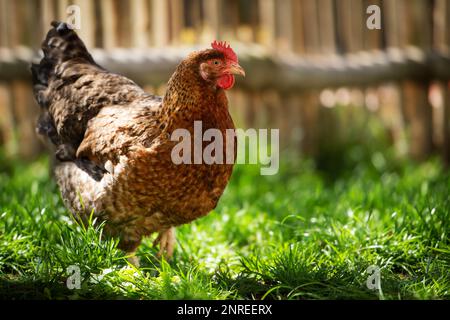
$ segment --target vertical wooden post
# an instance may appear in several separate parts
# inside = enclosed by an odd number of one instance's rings
[[[384,33],[386,37],[386,43],[387,47],[399,47],[400,43],[400,29],[399,25],[400,21],[396,18],[400,15],[398,6],[400,1],[383,1],[381,9],[382,9],[384,25],[381,27],[384,28]]]
[[[115,12],[114,7],[114,0],[103,0],[101,3],[101,9],[102,13],[101,17],[102,39],[102,43],[103,49],[108,50],[116,47],[117,42],[116,35],[116,22],[118,19]]]
[[[51,20],[52,21],[57,19],[55,15],[54,14],[55,11],[54,4],[51,0],[41,0],[40,5],[41,3],[40,17],[39,15],[40,21],[40,30],[41,34],[39,36],[39,42],[41,42],[50,27]]]
[[[249,20],[249,26],[250,24],[252,38],[251,39],[252,42],[257,42],[259,38],[258,35],[260,26],[259,11],[259,2],[257,1],[252,1],[250,4],[250,9],[251,7],[249,14],[250,15]]]
[[[410,153],[412,157],[418,160],[425,159],[431,152],[433,148],[432,112],[432,108],[428,100],[428,92],[429,82],[424,82],[408,81],[410,80],[402,82],[402,91],[405,114],[406,119],[408,123],[409,129]]]
[[[450,54],[450,5],[449,1],[445,0],[435,0],[434,25],[434,32],[433,36],[434,42],[433,47],[440,52],[446,54]]]
[[[430,79],[425,78],[421,81],[404,81],[402,86],[403,90],[404,105],[405,115],[409,126],[410,136],[410,152],[413,157],[417,159],[424,159],[430,154],[433,148],[433,132],[432,109],[428,99],[429,83]],[[409,20],[409,24],[402,24],[408,43],[405,45],[414,45],[426,51],[432,48],[432,18],[431,3],[423,1],[414,0],[404,4],[403,9],[409,13],[406,21]]]
[[[302,93],[300,97],[301,101],[301,105],[300,112],[302,128],[302,140],[301,144],[303,153],[307,155],[312,156],[317,155],[318,148],[317,150],[319,138],[318,133],[319,113],[320,109],[319,92],[316,90],[310,90]]]
[[[275,4],[274,0],[260,0],[260,7],[259,5],[261,26],[260,35],[260,42],[271,50],[275,50],[276,48],[275,44],[276,38],[275,29],[276,31],[275,8]]]
[[[3,144],[4,149],[6,156],[13,156],[16,152],[16,147],[14,129],[14,116],[12,110],[12,103],[10,85],[0,81],[0,114],[2,115],[0,118],[0,135],[1,133],[0,143]]]
[[[304,25],[303,20],[303,14],[302,3],[297,0],[292,0],[292,10],[291,14],[292,16],[292,24],[293,32],[292,41],[293,39],[292,47],[293,51],[298,54],[303,54],[305,51]]]
[[[0,47],[9,47],[10,45],[9,33],[9,29],[11,26],[8,22],[8,15],[10,11],[10,3],[8,3],[8,0],[0,0]]]
[[[114,4],[115,18],[115,28],[113,32],[116,34],[116,46],[127,48],[131,46],[133,42],[133,35],[130,34],[132,29],[131,25],[130,16],[130,2],[116,0],[113,4]]]
[[[95,36],[93,11],[94,11],[93,1],[89,0],[74,0],[74,4],[80,6],[81,24],[81,29],[76,31],[83,40],[87,48],[92,48],[95,43]],[[65,13],[63,20],[66,21],[67,13]],[[64,12],[67,8],[62,8]]]
[[[264,91],[262,96],[263,100],[258,109],[257,113],[260,118],[264,117],[265,123],[260,120],[259,123],[259,127],[267,127],[276,128],[280,130],[280,142],[284,147],[285,135],[286,131],[284,126],[285,122],[284,121],[286,113],[281,98],[280,93],[272,89]]]
[[[293,45],[292,11],[291,1],[285,0],[287,1],[278,1],[275,8],[276,16],[276,20],[277,40],[276,44],[280,52],[292,51]]]
[[[18,133],[19,150],[19,155],[26,159],[30,159],[37,155],[41,147],[40,143],[35,133],[35,124],[38,112],[38,106],[35,105],[32,97],[31,90],[27,82],[21,81],[13,81],[12,86],[14,105],[14,112],[16,116],[16,120]]]
[[[164,0],[152,0],[152,11],[153,37],[155,46],[160,47],[167,46],[169,42],[169,33],[168,10],[168,2]]]
[[[298,95],[294,93],[285,93],[280,95],[281,102],[279,106],[279,110],[282,114],[280,121],[280,127],[279,125],[280,133],[281,147],[285,147],[291,151],[297,152],[301,149],[298,147],[301,142],[301,126],[300,122],[301,118],[300,111],[301,113],[301,104],[300,99]]]
[[[351,52],[353,48],[351,34],[351,4],[350,0],[335,1],[336,7],[336,15],[337,21],[336,26],[338,30],[337,35],[338,33],[338,41],[339,49],[345,52]]]
[[[27,1],[26,6],[25,4],[26,12],[27,25],[25,37],[25,42],[24,42],[27,47],[36,48],[40,47],[42,39],[43,34],[46,30],[41,29],[41,18],[40,18],[43,13],[43,9],[41,3],[38,1],[32,1],[31,3]]]
[[[9,2],[7,12],[8,14],[6,18],[7,19],[9,39],[9,47],[13,48],[19,46],[20,46],[20,38],[22,31],[23,26],[22,25],[24,21],[20,13],[20,4],[17,2]]]
[[[305,50],[307,54],[312,54],[312,55],[320,53],[320,36],[318,20],[318,14],[317,5],[316,1],[302,0],[301,2],[303,13],[302,18],[303,22],[304,36]]]
[[[130,22],[131,32],[133,39],[131,46],[139,48],[143,48],[147,47],[148,43],[147,44],[148,38],[148,15],[146,14],[147,8],[145,0],[134,0],[130,2]]]
[[[363,12],[364,16],[362,30],[363,28],[363,46],[365,50],[381,49],[382,45],[382,38],[383,32],[388,32],[386,29],[386,25],[382,23],[381,30],[375,29],[371,30],[366,27],[366,21],[368,17],[366,13],[367,7],[370,5],[378,5],[381,10],[382,6],[381,0],[365,0],[364,3]],[[382,17],[382,21],[387,18],[382,16],[387,14],[383,10],[381,13]]]
[[[202,38],[216,39],[220,39],[221,31],[221,0],[210,0],[208,1],[203,1],[204,10],[205,14],[205,32]]]
[[[389,136],[396,151],[400,155],[405,155],[408,151],[405,145],[405,120],[403,116],[402,111],[399,107],[402,101],[400,91],[397,83],[391,83],[381,87],[379,90],[381,91],[380,96],[380,108],[379,114],[382,121],[389,131]]]
[[[450,165],[450,82],[442,82],[443,94],[443,132],[443,144],[442,153],[444,161],[448,168]]]
[[[365,9],[361,0],[343,0],[335,2],[336,8],[336,15],[337,41],[339,49],[347,53],[363,50],[365,21]]]
[[[169,4],[171,5],[169,10],[170,14],[170,38],[171,44],[176,44],[174,45],[180,44],[180,37],[182,30],[184,26],[183,1],[181,0],[170,0]]]
[[[333,0],[319,0],[317,4],[319,9],[318,12],[318,16],[319,24],[318,22],[319,29],[321,49],[321,53],[327,54],[331,54],[336,52],[335,34],[335,25],[333,7]]]

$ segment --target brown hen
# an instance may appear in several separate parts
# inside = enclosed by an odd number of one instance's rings
[[[32,69],[35,98],[41,107],[41,115],[36,129],[54,148],[55,164],[54,173],[65,204],[73,213],[86,219],[93,210],[98,218],[106,221],[105,230],[108,235],[119,237],[119,247],[130,254],[135,251],[144,236],[159,232],[160,254],[172,255],[175,241],[174,227],[191,221],[207,214],[214,209],[228,182],[232,172],[233,164],[173,164],[171,153],[177,142],[170,139],[175,129],[184,128],[193,134],[195,121],[202,121],[203,132],[213,127],[224,133],[226,129],[235,129],[228,110],[228,102],[224,91],[234,85],[234,74],[245,75],[233,50],[222,43],[213,43],[212,48],[192,53],[178,65],[167,85],[167,90],[163,98],[145,93],[136,83],[122,76],[111,73],[96,64],[81,40],[65,23],[54,22],[42,45],[44,56],[39,64],[33,64]]]

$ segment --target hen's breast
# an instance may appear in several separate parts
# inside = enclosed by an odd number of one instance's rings
[[[172,141],[168,132],[164,130],[153,142],[151,146],[146,148],[141,147],[132,149],[121,161],[117,167],[121,169],[114,176],[114,185],[111,189],[109,199],[107,199],[107,206],[116,219],[125,214],[135,216],[136,220],[142,220],[142,216],[151,220],[157,215],[159,228],[183,224],[205,215],[215,208],[231,176],[236,152],[236,139],[232,137],[235,146],[231,150],[233,163],[193,164],[175,164],[172,158],[172,150],[179,141]],[[224,139],[222,145],[223,161],[227,160],[225,151],[226,143],[226,129],[234,129],[234,125],[226,107],[213,114],[191,119],[183,124],[179,124],[179,128],[187,129],[191,134],[191,146],[194,146],[194,120],[202,120],[203,133],[209,129],[219,129]],[[153,232],[153,223],[149,223],[148,229],[145,233]],[[212,142],[203,142],[203,148],[207,145]],[[122,216],[119,220],[126,218]]]

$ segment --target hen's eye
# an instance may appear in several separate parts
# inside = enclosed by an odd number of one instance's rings
[[[215,64],[213,65],[218,65],[221,63],[217,60],[216,59],[213,63]]]

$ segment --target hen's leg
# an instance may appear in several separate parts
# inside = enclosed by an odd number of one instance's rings
[[[128,256],[127,260],[136,267],[138,268],[140,265],[139,259],[136,255],[136,253],[137,249],[140,244],[141,240],[121,239],[118,244],[118,248],[124,251]]]
[[[127,259],[129,262],[137,268],[141,267],[140,266],[140,262],[139,257],[135,255],[135,252],[129,252],[131,253],[126,253],[130,256]]]
[[[157,256],[160,257],[164,255],[166,259],[170,259],[173,255],[175,245],[176,241],[175,234],[175,229],[176,228],[172,227],[170,228],[160,232],[158,236],[153,243],[154,247],[159,241],[160,248],[158,253]]]

